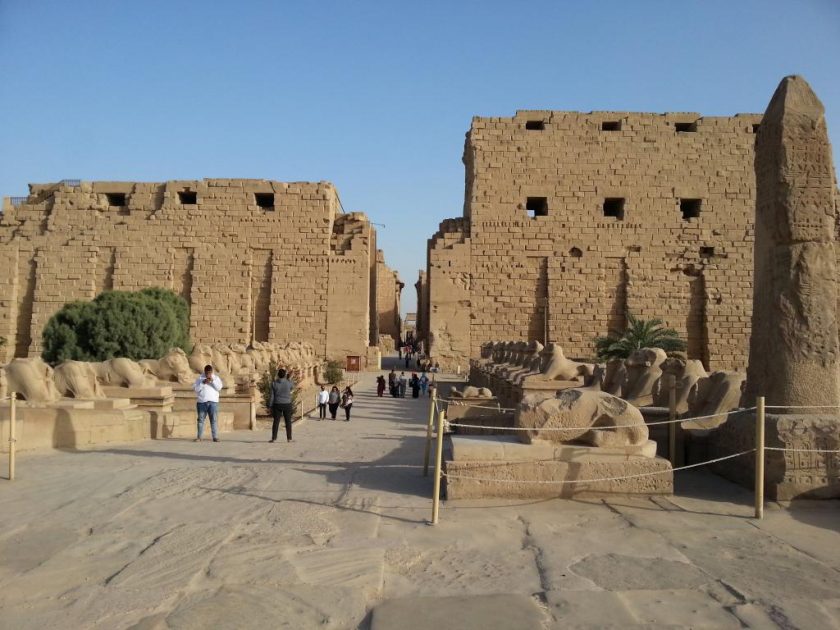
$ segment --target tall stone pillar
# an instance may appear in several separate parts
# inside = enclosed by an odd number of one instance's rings
[[[840,348],[837,325],[837,270],[835,250],[835,232],[837,228],[836,183],[822,104],[802,77],[790,76],[783,79],[772,98],[761,123],[756,140],[755,163],[757,189],[754,266],[754,295],[748,372],[744,403],[752,406],[757,395],[765,395],[768,405],[840,405]],[[809,413],[827,413],[816,409]]]

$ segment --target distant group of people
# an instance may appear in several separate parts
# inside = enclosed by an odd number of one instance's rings
[[[224,388],[222,381],[211,366],[207,364],[202,375],[197,378],[193,385],[196,396],[197,422],[197,436],[194,441],[201,441],[205,420],[209,417],[213,442],[218,442],[218,415],[220,391]],[[287,441],[292,443],[292,426],[294,411],[293,395],[295,388],[295,383],[285,369],[279,369],[270,386],[268,405],[273,419],[270,443],[276,442],[281,420],[284,422]],[[427,375],[425,366],[421,373],[413,372],[409,378],[404,371],[398,376],[394,370],[389,373],[387,381],[382,374],[377,379],[377,396],[383,397],[387,386],[391,397],[404,398],[409,388],[413,398],[430,395],[435,387],[434,376],[430,379]],[[329,391],[322,384],[316,398],[319,411],[319,420],[326,420],[328,411],[332,420],[336,420],[339,408],[345,411],[345,421],[350,421],[354,397],[353,391],[349,385],[342,391],[335,385]],[[415,351],[413,346],[406,346],[406,367]],[[433,375],[440,369],[436,362],[429,370]]]
[[[410,332],[405,342],[398,345],[398,355],[400,360],[404,360],[406,370],[410,369],[413,360],[416,364],[416,368],[421,371],[434,373],[438,372],[440,368],[439,363],[435,362],[433,363],[430,358],[426,355],[422,348],[422,344],[416,341]]]
[[[328,411],[332,420],[336,420],[339,407],[345,411],[345,421],[350,421],[351,411],[353,404],[353,392],[350,386],[346,386],[342,393],[337,386],[333,386],[330,391],[327,391],[325,386],[321,385],[320,390],[317,395],[317,400],[319,411],[319,420],[326,420]]]
[[[406,377],[405,372],[401,372],[399,377],[393,369],[388,376],[387,383],[387,387],[391,396],[397,398],[405,398],[407,389],[411,389],[413,398],[418,398],[422,395],[424,396],[430,391],[434,384],[423,371],[419,376],[416,372],[411,374],[410,378]],[[386,389],[386,378],[381,374],[377,379],[377,397],[383,397]]]

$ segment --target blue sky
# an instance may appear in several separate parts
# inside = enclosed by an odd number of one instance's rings
[[[426,241],[442,219],[462,214],[464,175],[461,159],[464,137],[472,116],[511,116],[517,109],[685,111],[716,115],[763,111],[781,77],[802,73],[825,104],[836,156],[840,127],[840,0],[571,1],[537,2],[351,2],[164,1],[0,0],[0,194],[24,195],[28,183],[67,179],[156,181],[209,177],[241,177],[335,182],[346,210],[362,210],[379,224],[379,244],[407,284],[402,308],[414,311],[416,271],[424,265]]]

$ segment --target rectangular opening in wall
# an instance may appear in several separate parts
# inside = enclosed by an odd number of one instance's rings
[[[715,248],[711,246],[701,246],[700,249],[700,258],[711,258],[715,256]]]
[[[274,193],[254,193],[254,196],[256,205],[263,209],[272,210],[274,209]]]
[[[696,132],[697,130],[697,126],[696,122],[680,122],[675,124],[675,131],[679,133]]]
[[[545,130],[545,125],[544,121],[540,120],[530,120],[525,122],[525,126],[526,130]]]
[[[760,124],[753,124],[751,127],[752,132],[753,134],[757,134],[759,132]]]
[[[533,218],[539,216],[548,216],[548,206],[546,197],[528,197],[526,201],[526,209],[530,217]]]
[[[702,200],[698,199],[685,198],[680,200],[680,209],[683,219],[686,220],[699,217],[701,212]]]
[[[178,194],[179,202],[183,205],[192,205],[197,204],[197,193],[190,191],[179,191]]]
[[[124,207],[126,204],[126,193],[106,193],[107,202],[109,207]]]
[[[621,121],[603,121],[601,124],[601,131],[621,131]]]
[[[623,221],[624,218],[624,212],[625,198],[605,198],[603,204],[603,213],[605,217],[613,217]]]

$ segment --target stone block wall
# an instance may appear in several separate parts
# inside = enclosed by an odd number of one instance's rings
[[[755,191],[754,140],[762,116],[750,114],[712,118],[693,113],[667,113],[521,111],[508,118],[474,118],[465,143],[466,191],[463,218],[444,221],[429,243],[427,267],[429,294],[428,332],[432,355],[447,367],[479,356],[480,344],[498,339],[517,338],[561,343],[568,356],[583,359],[594,357],[594,337],[624,326],[627,311],[643,318],[662,318],[688,341],[690,358],[702,359],[708,369],[745,369],[751,316]]]
[[[208,179],[197,181],[170,181],[163,183],[108,182],[74,182],[31,186],[27,199],[5,200],[0,226],[0,335],[8,339],[3,359],[40,354],[42,326],[68,300],[91,299],[106,289],[133,290],[156,285],[176,291],[191,304],[191,338],[197,342],[247,343],[252,340],[276,342],[307,341],[322,355],[343,360],[346,353],[364,356],[376,332],[375,294],[378,269],[374,230],[363,213],[342,214],[336,190],[330,183],[287,183],[264,180]]]
[[[377,250],[377,289],[376,294],[377,302],[378,332],[380,336],[389,336],[396,344],[399,340],[401,325],[401,294],[404,284],[400,279],[397,272],[389,268],[385,262],[384,251]]]

